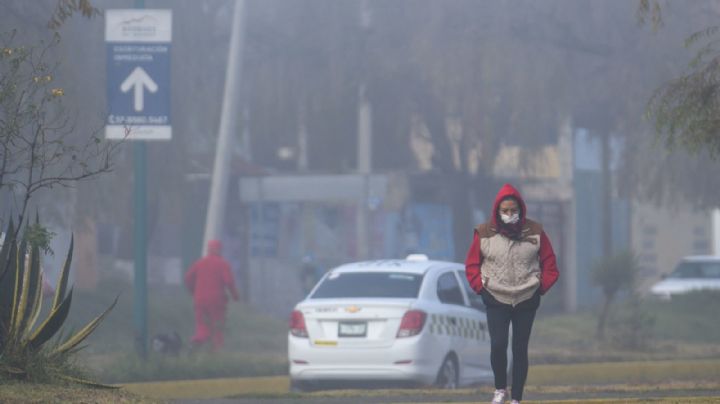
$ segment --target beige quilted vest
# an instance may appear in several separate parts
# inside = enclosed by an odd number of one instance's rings
[[[522,236],[520,240],[512,240],[501,234],[490,223],[477,226],[476,230],[480,240],[480,247],[483,257],[481,268],[483,286],[499,302],[515,306],[521,302],[531,298],[540,285],[540,278],[541,274],[539,258],[540,241],[542,230],[542,225],[527,219],[522,231]]]

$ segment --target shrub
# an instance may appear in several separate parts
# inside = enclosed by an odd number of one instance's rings
[[[654,329],[656,322],[656,318],[647,308],[643,306],[640,297],[635,293],[631,293],[610,322],[612,326],[611,341],[616,348],[641,351],[647,351],[652,350],[654,341]]]
[[[593,269],[593,282],[602,289],[604,297],[604,302],[598,320],[596,331],[596,335],[599,340],[604,340],[606,322],[610,313],[612,303],[615,299],[619,291],[626,289],[634,291],[636,276],[639,270],[639,265],[636,257],[631,251],[626,251],[611,256],[605,257],[598,262]]]
[[[38,323],[42,307],[42,271],[40,265],[40,244],[27,237],[18,243],[17,233],[11,220],[0,253],[0,378],[6,378],[38,381],[67,380],[92,385],[99,385],[93,382],[75,377],[76,372],[71,360],[85,338],[92,333],[115,304],[117,299],[102,313],[78,331],[64,338],[59,335],[64,322],[69,313],[73,294],[71,289],[67,292],[69,271],[72,259],[73,240],[70,245],[47,316],[43,321]],[[39,226],[37,218],[35,226]]]

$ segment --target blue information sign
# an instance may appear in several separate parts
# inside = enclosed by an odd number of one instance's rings
[[[162,10],[129,9],[127,10],[106,10],[107,80],[108,114],[106,130],[106,137],[110,139],[155,140],[166,140],[172,137],[170,118],[170,60],[171,38],[171,10]]]

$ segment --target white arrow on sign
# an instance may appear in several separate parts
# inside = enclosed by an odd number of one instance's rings
[[[140,67],[136,67],[132,72],[122,83],[120,88],[123,93],[127,93],[132,88],[134,88],[134,108],[138,113],[144,109],[144,102],[143,95],[144,97],[143,87],[145,87],[152,93],[157,92],[158,86],[146,72],[145,70]]]

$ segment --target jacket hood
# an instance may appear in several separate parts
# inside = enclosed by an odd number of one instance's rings
[[[500,189],[495,199],[491,216],[491,220],[494,227],[496,228],[500,227],[500,223],[498,223],[498,212],[500,203],[505,199],[509,197],[512,197],[517,200],[520,208],[520,220],[519,225],[522,226],[526,223],[526,216],[527,209],[524,200],[518,190],[508,183],[506,183]]]
[[[222,248],[222,244],[220,240],[209,240],[207,246],[207,255],[213,255],[217,256],[221,255]]]

